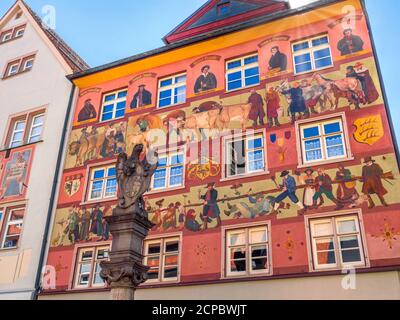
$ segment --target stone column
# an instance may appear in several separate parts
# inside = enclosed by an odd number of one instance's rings
[[[143,242],[149,231],[154,225],[148,220],[147,215],[141,210],[135,210],[136,206],[126,209],[117,208],[113,210],[113,215],[106,218],[113,238],[109,261],[101,263],[102,270],[101,277],[108,283],[111,288],[111,294],[112,300],[134,300],[135,290],[139,285],[147,280],[147,273],[149,268],[143,265],[143,257],[142,252]]]

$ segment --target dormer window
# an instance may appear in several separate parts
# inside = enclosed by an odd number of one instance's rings
[[[230,11],[230,1],[228,1],[218,4],[217,8],[218,12],[218,15],[221,16],[228,14]]]
[[[4,42],[9,41],[12,37],[12,31],[5,33],[2,37],[1,41]]]
[[[8,42],[12,40],[20,38],[24,35],[25,31],[26,25],[21,25],[11,29],[7,30],[2,32],[0,32],[0,44]]]

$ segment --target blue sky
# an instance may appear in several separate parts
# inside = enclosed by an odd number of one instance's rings
[[[163,44],[161,38],[205,2],[205,0],[149,0],[143,1],[133,0],[25,0],[40,16],[43,5],[54,5],[57,15],[56,30],[64,39],[74,49],[92,66],[97,66],[162,46]],[[367,7],[369,14],[382,72],[397,136],[400,142],[400,87],[399,83],[400,67],[398,56],[400,49],[400,43],[397,39],[399,30],[398,13],[400,9],[400,0],[366,0]],[[0,0],[0,15],[2,16],[14,2],[14,0]]]

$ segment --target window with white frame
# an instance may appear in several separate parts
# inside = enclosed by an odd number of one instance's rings
[[[34,116],[32,120],[30,131],[28,139],[28,143],[33,143],[39,141],[41,138],[43,128],[44,124],[44,114],[41,114]]]
[[[177,151],[159,155],[158,166],[153,176],[152,185],[152,190],[158,190],[170,188],[180,187],[184,185],[185,155],[183,151]]]
[[[309,219],[312,254],[315,270],[324,269],[334,269],[346,267],[350,267],[365,266],[365,261],[359,220],[357,215],[348,215],[346,216],[338,216],[326,218],[313,219]]]
[[[101,122],[103,122],[121,118],[125,116],[126,105],[127,95],[127,90],[125,89],[123,90],[117,91],[105,94],[103,97]]]
[[[158,89],[159,93],[158,100],[158,107],[161,108],[181,104],[186,102],[186,78],[187,78],[186,74],[180,74],[171,77],[160,79]]]
[[[8,30],[5,31],[0,34],[0,44],[23,36],[25,31],[26,25],[21,25],[23,26],[18,26],[12,29]]]
[[[172,238],[165,238],[145,241],[144,246],[145,265],[151,268],[148,273],[148,282],[162,282],[177,281],[179,274],[180,237],[174,237]]]
[[[8,68],[8,71],[7,76],[12,76],[18,73],[19,69],[19,63],[15,63],[11,64]]]
[[[18,116],[13,119],[11,119],[10,123],[6,143],[7,148],[15,148],[23,145],[29,143],[34,143],[40,141],[42,137],[42,131],[43,133],[45,115],[44,111],[36,111],[25,114]]]
[[[114,165],[92,168],[90,173],[89,190],[87,200],[90,201],[112,198],[116,197],[117,193],[117,188],[116,169]]]
[[[252,275],[265,274],[270,272],[270,258],[268,226],[259,226],[255,227],[251,227],[230,230],[226,230],[226,244],[225,248],[226,252],[226,276],[247,276]]]
[[[4,33],[1,40],[3,41],[1,42],[5,42],[8,41],[12,39],[12,31],[10,31],[5,33]]]
[[[300,74],[323,69],[333,66],[333,62],[332,57],[330,44],[328,35],[324,35],[300,41],[292,44],[292,49],[294,64],[295,74]]]
[[[300,133],[303,164],[308,164],[317,163],[322,161],[339,160],[348,158],[348,154],[344,126],[342,117],[339,118],[329,119],[321,121],[309,123],[304,123],[299,125]]]
[[[78,250],[75,271],[74,284],[74,288],[85,288],[104,287],[105,283],[100,274],[101,271],[100,262],[109,260],[109,256],[110,246],[108,245],[106,246],[100,246],[96,247],[82,248]]]
[[[258,54],[231,60],[226,62],[226,83],[227,91],[232,91],[260,84],[259,63]]]
[[[4,219],[2,234],[1,249],[13,249],[17,248],[22,234],[23,223],[25,211],[25,208],[12,208],[7,210],[8,211]]]
[[[34,59],[32,58],[30,59],[29,59],[24,62],[23,71],[27,71],[31,69],[32,69],[34,61]]]
[[[23,57],[22,57],[9,62],[7,65],[3,78],[6,78],[14,76],[18,74],[21,74],[29,71],[32,70],[35,58],[35,54],[27,56]]]
[[[18,37],[22,37],[24,35],[25,31],[25,27],[26,26],[22,27],[16,30],[15,32],[15,36],[16,38]]]
[[[226,166],[225,176],[230,177],[253,174],[254,173],[263,172],[266,170],[265,151],[264,137],[263,134],[254,134],[256,135],[241,136],[229,138],[224,138]]]

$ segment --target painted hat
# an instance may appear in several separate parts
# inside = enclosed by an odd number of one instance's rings
[[[364,163],[373,162],[375,162],[375,160],[371,159],[373,158],[369,156],[365,158],[364,159]]]
[[[357,68],[362,67],[364,64],[361,62],[357,62],[354,67]]]
[[[89,98],[90,99],[85,100],[85,103],[91,102],[93,100]]]
[[[345,33],[349,31],[351,32],[354,31],[350,28],[348,28],[344,30],[343,33],[343,34],[347,34]]]
[[[306,168],[304,172],[306,173],[310,172],[313,173],[315,172],[311,167],[307,167],[309,168]]]
[[[257,199],[255,200],[264,199],[264,195],[260,193],[258,194],[257,194],[255,198]]]
[[[205,71],[203,70],[207,68],[210,69],[211,69],[209,65],[206,65],[201,68],[201,72]]]
[[[286,176],[290,174],[290,172],[286,170],[282,172],[280,176],[281,178]]]
[[[206,188],[213,187],[214,187],[216,183],[214,182],[210,182],[212,183],[208,183]]]
[[[139,88],[142,87],[146,87],[146,85],[144,84],[142,84],[138,86]]]
[[[160,200],[155,203],[156,205],[161,207],[163,205],[164,199],[162,199]]]

